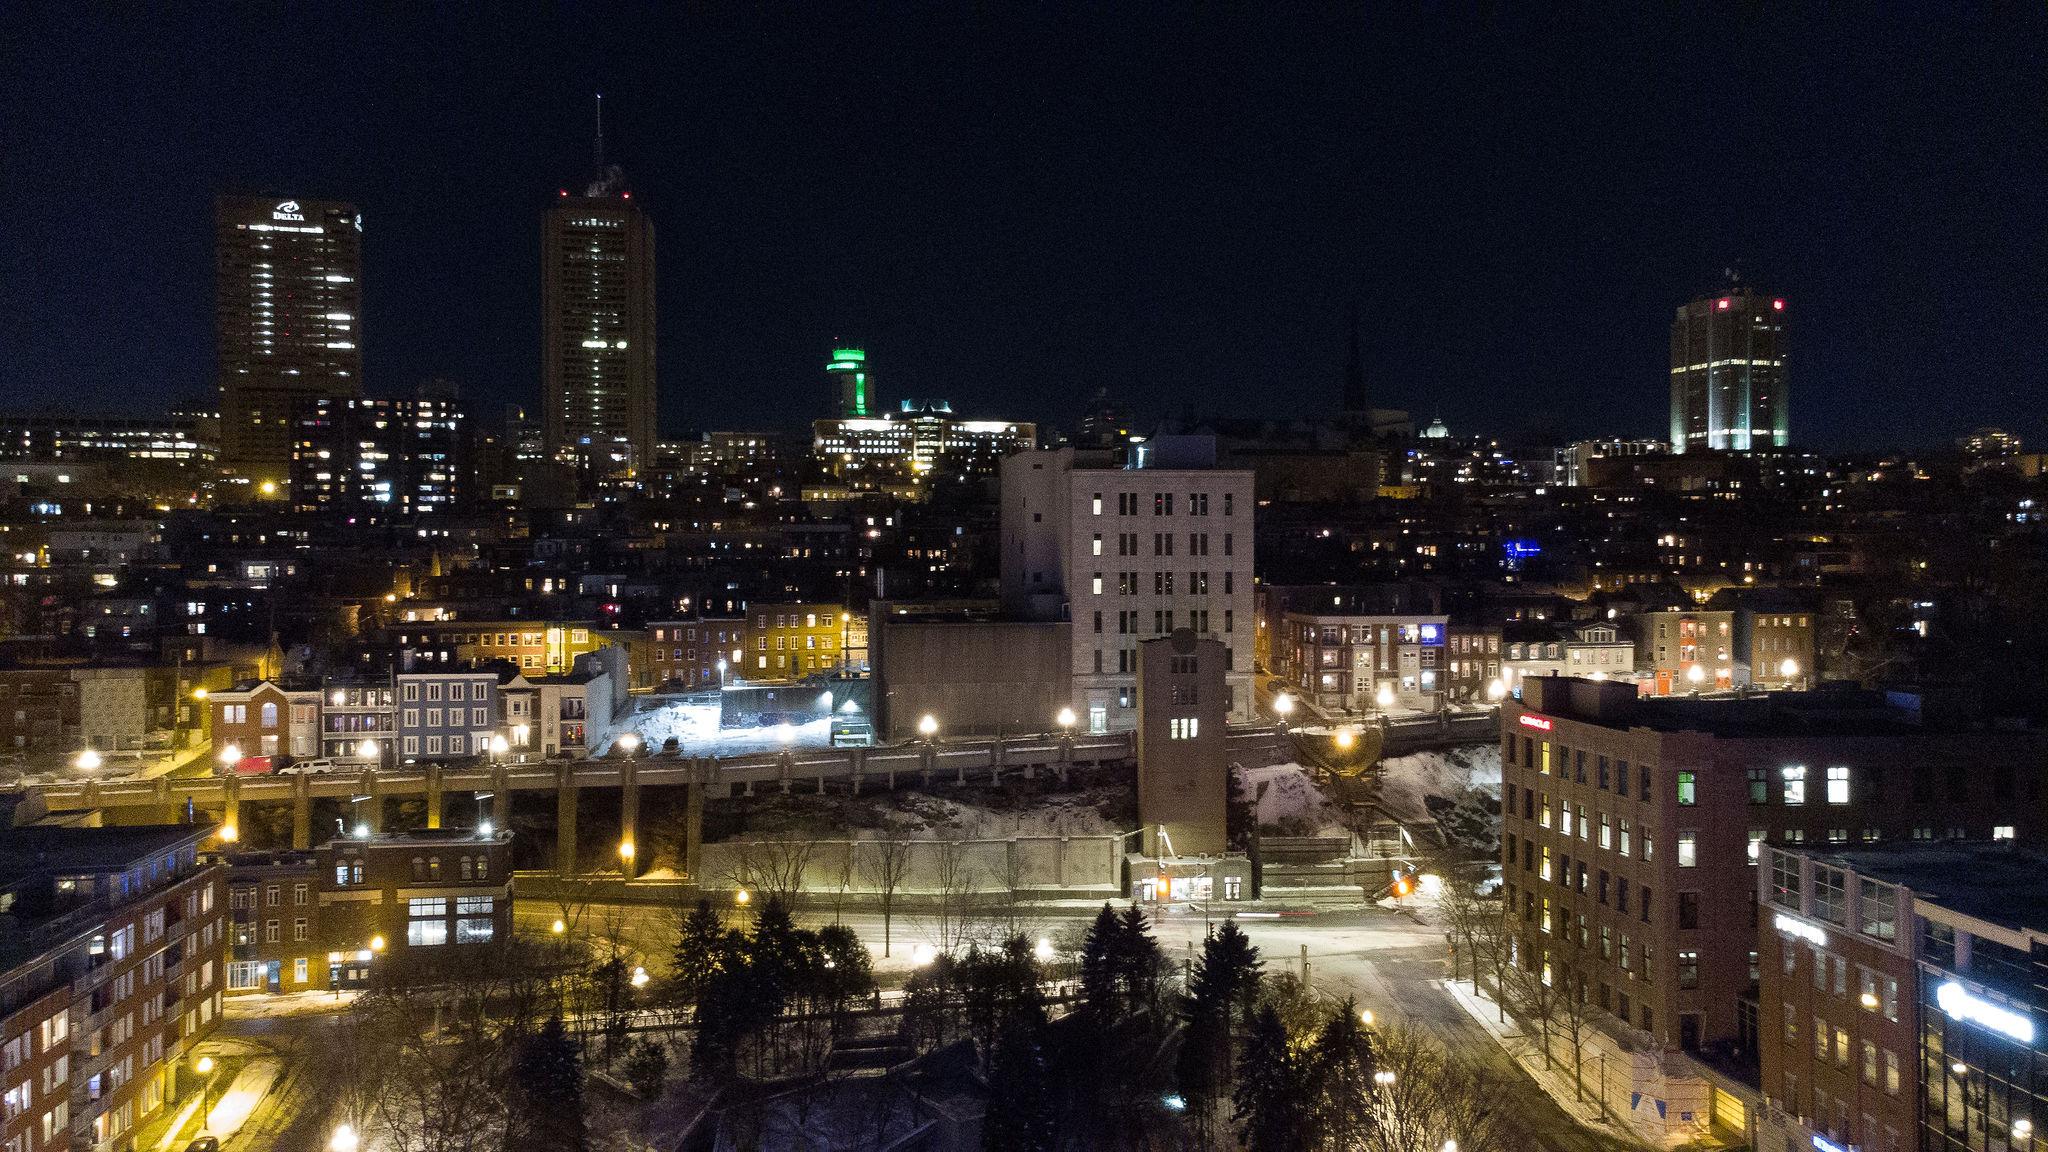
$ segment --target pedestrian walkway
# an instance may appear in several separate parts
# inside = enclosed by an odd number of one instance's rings
[[[1640,1145],[1640,1135],[1629,1125],[1603,1115],[1596,1093],[1589,1093],[1582,1100],[1576,1088],[1570,1067],[1553,1060],[1547,1069],[1540,1042],[1526,1034],[1512,1013],[1502,1022],[1499,1005],[1470,982],[1447,979],[1440,982],[1459,1005],[1472,1017],[1566,1114],[1585,1129]]]

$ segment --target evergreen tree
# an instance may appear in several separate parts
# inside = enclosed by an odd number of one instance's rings
[[[1258,1000],[1261,963],[1257,950],[1232,920],[1205,938],[1202,955],[1192,975],[1181,1013],[1186,1024],[1177,1071],[1198,1135],[1206,1139],[1218,1104],[1224,1097],[1235,1059],[1236,1040]]]
[[[623,1065],[623,1071],[627,1080],[643,1099],[654,1099],[662,1093],[665,1084],[669,1061],[666,1048],[659,1041],[643,1040],[633,1045]]]
[[[708,899],[700,899],[682,924],[674,951],[674,977],[671,986],[674,1003],[683,1006],[695,1005],[708,980],[728,958],[732,943],[732,932],[724,926]]]
[[[1083,1010],[1098,1028],[1119,1019],[1123,1015],[1115,957],[1122,924],[1106,902],[1085,936],[1080,964],[1080,980]]]
[[[1160,980],[1165,966],[1164,954],[1151,934],[1146,915],[1135,906],[1126,910],[1119,923],[1119,932],[1114,953],[1117,976],[1128,1010],[1157,1004]]]
[[[983,1122],[983,1147],[986,1152],[1047,1152],[1054,1147],[1054,1114],[1051,1082],[1044,1051],[1045,1017],[1042,1003],[1032,999],[1007,1016],[995,1038],[988,1064],[988,1080],[993,1088]]]
[[[588,1147],[577,1044],[568,1034],[560,1015],[551,1016],[538,1031],[519,1039],[507,1088],[506,1149],[544,1148],[581,1152]]]
[[[1319,1031],[1308,1053],[1309,1075],[1316,1091],[1317,1127],[1330,1148],[1340,1150],[1361,1147],[1376,1125],[1370,1105],[1375,1089],[1373,1078],[1375,1063],[1370,1034],[1364,1029],[1354,1000],[1349,997]]]
[[[1247,1152],[1297,1152],[1317,1143],[1309,1078],[1302,1060],[1290,1048],[1285,1027],[1271,1005],[1262,1005],[1252,1018],[1238,1062],[1234,1101],[1240,1141]]]

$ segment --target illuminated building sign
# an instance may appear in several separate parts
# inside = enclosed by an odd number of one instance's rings
[[[1954,1019],[1965,1020],[2030,1045],[2035,1039],[2035,1026],[2029,1017],[1974,995],[1954,981],[1946,981],[1937,988],[1936,999],[1942,1010]]]
[[[1553,723],[1550,719],[1525,713],[1519,716],[1519,722],[1522,726],[1541,731],[1548,732],[1552,730]]]
[[[286,221],[303,221],[304,217],[299,204],[294,199],[279,203],[271,212],[273,220]]]
[[[1424,646],[1442,647],[1444,641],[1443,630],[1442,626],[1430,623],[1420,625],[1420,643]]]
[[[1806,940],[1817,946],[1825,947],[1829,941],[1826,932],[1818,927],[1780,913],[1774,916],[1774,925],[1777,930],[1792,936]]]

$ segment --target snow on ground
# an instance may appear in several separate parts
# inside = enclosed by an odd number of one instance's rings
[[[799,725],[720,729],[720,710],[717,704],[662,703],[622,718],[598,755],[609,750],[610,740],[629,730],[638,734],[647,749],[659,751],[671,737],[677,739],[682,756],[719,756],[778,751],[784,748],[821,748],[830,746],[830,720],[824,717]]]
[[[1244,769],[1241,776],[1246,792],[1256,798],[1258,822],[1262,828],[1276,828],[1286,835],[1349,836],[1350,830],[1343,812],[1314,782],[1309,772],[1297,762]]]
[[[1095,836],[1130,831],[1115,825],[1102,814],[1103,798],[1093,789],[1075,793],[1050,794],[1033,797],[1026,807],[1000,809],[924,792],[898,792],[895,805],[884,816],[890,823],[909,831],[963,839],[1000,839],[1015,836]]]
[[[1478,852],[1490,854],[1498,847],[1498,808],[1501,792],[1501,773],[1498,745],[1487,743],[1385,758],[1379,766],[1378,793],[1380,806],[1391,817],[1409,825],[1439,824],[1453,840]]]

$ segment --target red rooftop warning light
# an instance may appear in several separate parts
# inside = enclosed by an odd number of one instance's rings
[[[1717,301],[1717,310],[1726,310],[1730,308],[1732,301],[1728,298],[1723,298]]]
[[[1773,309],[1777,311],[1783,311],[1785,307],[1785,301],[1782,299],[1773,299]]]

